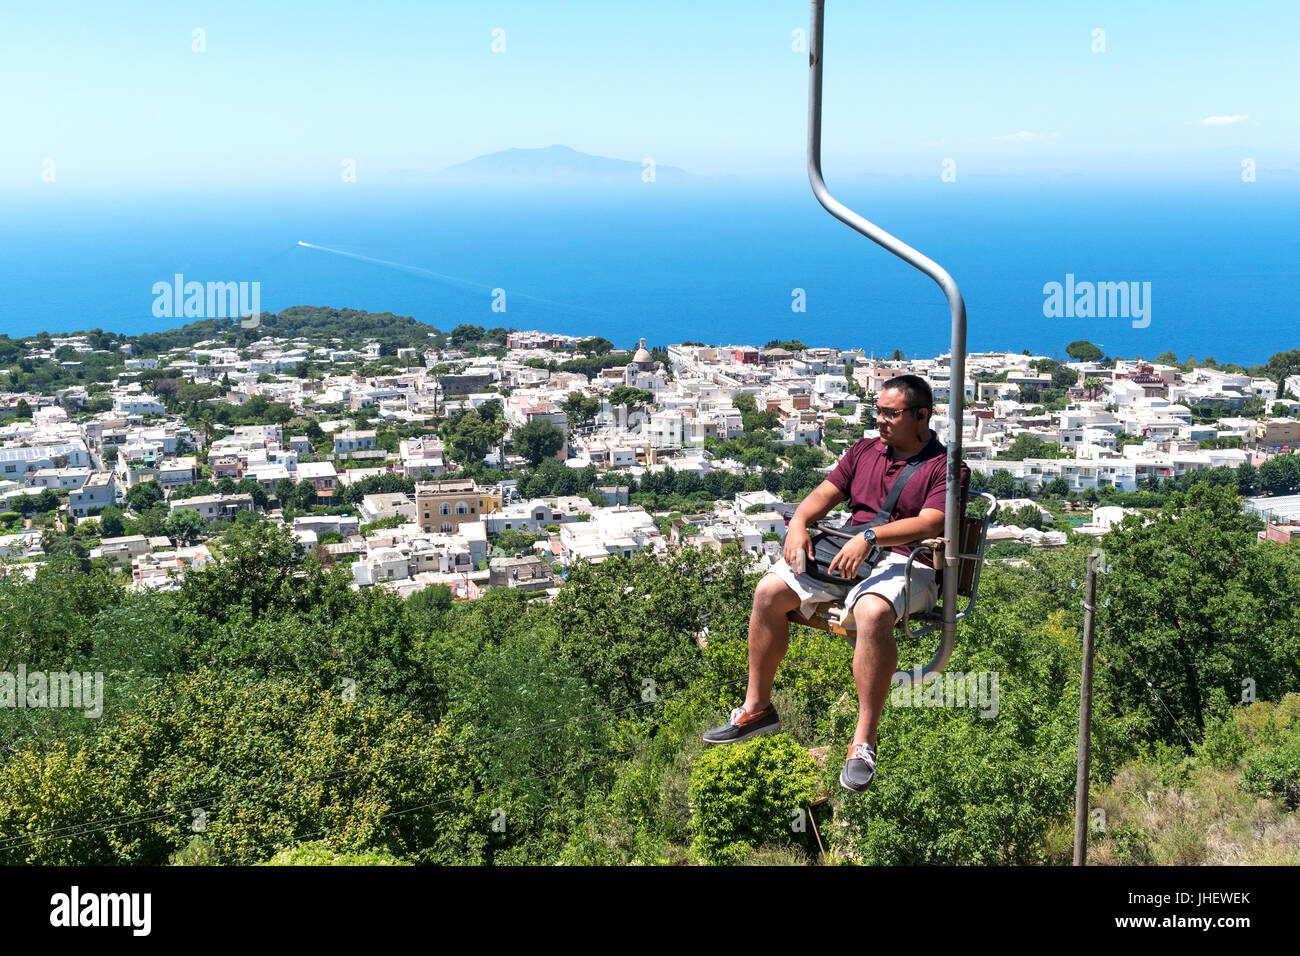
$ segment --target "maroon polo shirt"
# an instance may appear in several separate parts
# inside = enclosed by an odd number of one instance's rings
[[[894,458],[895,450],[877,438],[863,438],[851,446],[827,477],[847,498],[852,511],[851,524],[863,524],[875,517],[883,504],[895,479],[908,463],[909,459]],[[928,458],[909,480],[891,514],[891,521],[918,516],[923,509],[946,510],[946,448],[939,440],[934,430],[930,428],[930,441],[913,457]],[[962,500],[968,495],[970,471],[963,461],[961,468]],[[918,563],[933,567],[929,554],[923,551],[917,558]],[[900,545],[890,550],[907,557],[910,547]]]

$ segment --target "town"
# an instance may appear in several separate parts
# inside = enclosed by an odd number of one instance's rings
[[[220,560],[222,533],[234,525],[279,523],[323,563],[348,565],[355,588],[379,587],[404,596],[439,585],[456,601],[474,600],[490,587],[519,588],[544,601],[554,596],[573,562],[687,547],[743,551],[759,571],[780,558],[785,522],[774,506],[803,499],[855,440],[874,435],[873,403],[885,380],[905,372],[924,376],[934,389],[938,437],[947,434],[948,358],[884,358],[861,348],[806,347],[798,341],[721,345],[693,342],[619,349],[604,338],[459,325],[448,334],[406,318],[390,333],[373,314],[299,308],[250,327],[215,321],[133,338],[103,332],[0,340],[0,570],[31,575],[52,552],[65,551],[131,576],[131,587],[175,589],[187,571]],[[1234,484],[1247,509],[1266,518],[1262,539],[1300,540],[1300,367],[1281,352],[1278,376],[1163,354],[1153,359],[1110,359],[1088,342],[1074,342],[1058,357],[1002,352],[969,354],[962,433],[974,491],[991,491],[1001,502],[988,556],[1006,559],[1105,532],[1128,515],[1159,505],[1161,494],[1199,479]]]

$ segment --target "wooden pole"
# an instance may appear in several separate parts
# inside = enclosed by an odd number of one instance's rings
[[[1090,738],[1094,636],[1097,553],[1088,555],[1085,594],[1083,605],[1085,609],[1079,731],[1078,736],[1078,758],[1076,774],[1076,803],[1073,860],[1075,866],[1086,866],[1088,821]]]

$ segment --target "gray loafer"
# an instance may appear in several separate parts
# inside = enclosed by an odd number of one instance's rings
[[[863,793],[870,787],[875,777],[876,754],[874,750],[864,743],[859,743],[851,746],[844,768],[840,775],[840,783],[844,788],[856,793]]]

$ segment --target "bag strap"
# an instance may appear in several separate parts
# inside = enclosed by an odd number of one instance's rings
[[[875,527],[888,522],[897,503],[907,483],[920,467],[936,455],[925,456],[910,460],[893,484],[879,512],[867,523],[867,527]]]

